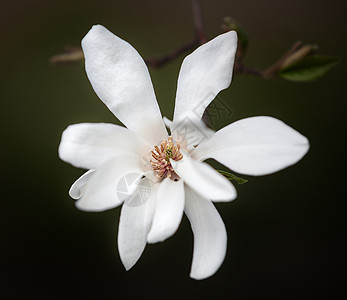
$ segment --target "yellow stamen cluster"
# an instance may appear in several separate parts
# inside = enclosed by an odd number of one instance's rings
[[[173,179],[178,177],[174,171],[172,165],[171,167],[170,159],[177,161],[181,160],[183,157],[180,151],[180,145],[178,141],[175,145],[171,136],[167,140],[163,140],[159,147],[154,145],[155,150],[151,151],[152,155],[152,159],[150,161],[153,169],[157,174],[157,176],[163,178],[167,177]]]

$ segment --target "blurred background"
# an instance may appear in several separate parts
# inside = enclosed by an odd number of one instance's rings
[[[282,120],[309,138],[312,148],[301,162],[279,173],[262,177],[247,177],[248,183],[237,187],[239,196],[235,201],[216,205],[225,223],[228,233],[228,250],[224,264],[214,276],[206,280],[196,281],[189,278],[193,246],[193,238],[188,221],[184,218],[178,232],[164,243],[149,245],[134,268],[126,272],[120,261],[116,241],[120,208],[100,213],[88,213],[77,210],[68,194],[69,186],[84,172],[59,160],[57,151],[62,131],[70,124],[82,122],[118,122],[94,93],[86,77],[83,62],[66,66],[51,66],[48,60],[68,45],[76,47],[93,24],[101,24],[133,45],[144,58],[168,52],[192,40],[194,34],[190,1],[122,1],[98,0],[54,1],[34,0],[30,1],[2,0],[0,14],[1,54],[2,156],[0,251],[0,296],[4,299],[48,299],[91,298],[98,299],[150,297],[154,298],[247,299],[263,297],[281,299],[306,298],[310,296],[336,296],[341,292],[345,274],[344,227],[346,210],[345,197],[346,128],[345,63],[343,59],[346,52],[345,25],[345,1],[298,0],[286,1],[267,0],[259,1],[202,1],[203,17],[209,39],[221,33],[221,19],[231,15],[243,25],[251,39],[245,62],[248,66],[265,68],[275,61],[297,40],[320,45],[320,53],[342,57],[342,63],[323,78],[313,83],[295,83],[279,79],[266,80],[249,75],[235,75],[231,86],[219,95],[232,111],[231,115],[218,118],[214,124],[215,129],[249,116],[270,115]],[[172,119],[177,76],[184,55],[161,68],[150,71],[162,114]]]

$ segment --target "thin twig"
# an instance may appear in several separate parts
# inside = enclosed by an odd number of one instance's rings
[[[150,58],[145,59],[146,64],[153,68],[161,67],[163,65],[175,59],[186,52],[193,50],[198,46],[203,44],[207,42],[207,38],[205,32],[202,17],[201,5],[200,0],[192,0],[193,19],[194,21],[195,37],[193,41],[180,47],[177,49],[161,56]]]
[[[262,72],[264,76],[264,78],[271,78],[280,70],[282,66],[284,61],[290,56],[296,52],[302,45],[302,41],[298,41],[294,43],[294,44],[280,59],[265,70]]]
[[[82,49],[77,47],[72,47],[74,48],[66,48],[64,53],[55,55],[56,56],[51,57],[50,62],[53,65],[59,65],[70,64],[75,63],[82,60],[84,57],[84,55]]]
[[[201,45],[207,42],[207,39],[204,28],[202,17],[201,5],[200,0],[192,0],[192,4],[193,16],[195,33]]]
[[[175,59],[184,53],[195,48],[199,45],[199,41],[196,39],[191,42],[187,44],[182,46],[179,48],[174,50],[167,54],[161,56],[153,57],[145,59],[146,64],[150,67],[155,68],[156,68],[160,67],[169,62]]]
[[[242,62],[238,62],[236,61],[234,65],[234,70],[233,70],[235,74],[246,74],[258,76],[264,78],[266,78],[264,74],[263,75],[263,71],[258,69],[245,66]]]
[[[284,62],[295,53],[298,51],[302,44],[301,42],[296,42],[281,58],[265,70],[261,70],[256,68],[246,66],[240,61],[235,61],[234,68],[234,74],[246,74],[251,75],[258,76],[264,79],[274,78],[283,65]],[[147,65],[152,68],[158,68],[174,60],[182,54],[195,49],[201,43],[197,38],[192,41],[168,53],[161,56],[152,57],[145,59]],[[72,47],[70,48],[66,48],[64,53],[53,56],[50,60],[50,63],[54,65],[63,65],[75,63],[82,60],[84,58],[82,49],[77,47]]]
[[[193,50],[197,47],[207,42],[207,38],[205,33],[202,15],[201,4],[200,0],[192,0],[193,21],[195,33],[194,39],[190,42],[166,54],[160,56],[152,57],[145,59],[147,65],[152,68],[156,68],[161,67],[185,53]],[[284,62],[288,61],[302,46],[302,42],[298,41],[277,61],[265,70],[258,70],[260,69],[245,66],[241,60],[237,59],[234,65],[234,74],[248,74],[260,77],[266,79],[272,78],[276,76],[278,72],[283,66]],[[74,63],[80,61],[84,58],[83,52],[80,47],[66,47],[64,53],[53,56],[50,60],[51,64],[57,65]]]
[[[298,41],[293,44],[293,45],[280,59],[271,65],[271,66],[264,70],[262,70],[245,66],[241,61],[236,61],[234,67],[234,73],[243,74],[248,74],[258,76],[264,79],[267,79],[274,78],[281,69],[283,67],[283,63],[290,57],[299,50],[302,45],[302,41]]]

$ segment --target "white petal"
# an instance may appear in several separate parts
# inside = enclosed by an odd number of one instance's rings
[[[85,211],[102,211],[116,207],[122,203],[122,199],[119,199],[119,194],[117,190],[117,186],[122,178],[127,174],[132,173],[136,174],[139,176],[144,174],[141,158],[136,155],[131,155],[119,155],[106,162],[97,169],[89,179],[83,190],[82,196],[76,203],[76,207]]]
[[[112,124],[100,123],[82,123],[68,126],[63,133],[59,149],[59,154],[60,158],[76,167],[86,168],[87,169],[95,169],[106,161],[118,154],[136,153],[144,158],[150,151],[150,147],[139,138],[132,132],[124,127]]]
[[[248,118],[238,121],[227,126],[218,131],[209,139],[200,144],[192,153],[192,157],[199,160],[203,160],[207,158],[211,158],[215,159],[229,168],[241,174],[254,175],[263,175],[272,173],[294,164],[300,160],[307,152],[309,148],[309,143],[307,138],[281,121],[271,117],[262,116]]]
[[[87,183],[95,171],[96,170],[89,170],[86,172],[74,182],[69,191],[69,194],[71,198],[76,199],[76,200],[81,198],[84,193],[85,187]]]
[[[148,199],[141,204],[143,205],[133,206],[123,204],[120,216],[118,239],[118,247],[121,260],[126,270],[129,270],[137,261],[140,257],[146,245],[148,233],[152,223],[155,205],[155,200],[157,188],[157,185],[153,185]],[[139,189],[134,192],[139,192]]]
[[[172,135],[177,142],[178,140],[184,149],[190,150],[192,149],[213,135],[214,131],[206,126],[205,123],[192,112],[187,112],[187,114],[184,118],[179,121],[175,120],[170,124],[170,130]]]
[[[179,121],[185,116],[187,112],[194,112],[197,117],[201,118],[205,109],[208,105],[217,95],[220,91],[228,87],[231,82],[235,54],[237,47],[237,35],[235,31],[231,31],[222,34],[205,44],[201,46],[185,58],[182,64],[178,80],[174,119]]]
[[[177,175],[188,185],[192,188],[199,194],[202,196],[215,201],[228,201],[236,199],[237,194],[235,189],[231,182],[207,164],[196,161],[191,158],[187,154],[182,151],[183,157],[181,160],[177,161],[170,160],[173,167]]]
[[[155,145],[168,135],[167,134],[155,96],[152,84],[148,70],[143,60],[135,49],[128,43],[113,34],[104,27],[100,25],[95,25],[82,40],[82,46],[85,57],[85,66],[88,77],[95,91],[99,97],[123,124],[128,128],[138,134],[150,144]]]
[[[187,186],[185,190],[186,193],[185,212],[190,222],[194,236],[194,246],[193,259],[190,276],[193,278],[198,280],[207,278],[211,276],[218,270],[225,258],[227,245],[227,235],[224,223],[214,205],[207,199],[200,196]]]
[[[169,128],[171,127],[173,122],[166,117],[165,115],[163,118],[163,119],[165,126]]]
[[[166,177],[160,184],[156,199],[156,205],[153,222],[151,229],[148,236],[148,243],[154,243],[163,241],[171,236],[175,233],[178,228],[182,218],[184,206],[184,188],[183,179],[176,182]]]

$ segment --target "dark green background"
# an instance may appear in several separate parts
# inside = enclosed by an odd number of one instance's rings
[[[5,299],[66,299],[70,298],[119,299],[167,298],[218,299],[227,296],[231,299],[247,299],[263,297],[282,299],[306,298],[319,295],[328,296],[336,295],[341,291],[345,269],[345,252],[342,246],[344,240],[346,132],[345,121],[345,62],[324,78],[314,83],[300,84],[277,79],[268,81],[250,76],[235,76],[231,87],[219,95],[233,111],[232,116],[220,119],[216,124],[216,129],[236,120],[255,115],[269,115],[281,119],[309,138],[312,147],[301,163],[275,174],[263,177],[247,177],[249,183],[237,187],[239,195],[236,201],[217,205],[226,225],[229,238],[227,255],[224,263],[216,275],[204,281],[195,281],[189,278],[193,240],[189,224],[185,217],[176,235],[163,243],[149,245],[133,269],[126,272],[121,264],[116,245],[119,208],[101,213],[87,213],[77,210],[68,195],[69,186],[83,172],[59,160],[57,152],[61,134],[68,124],[83,122],[117,122],[93,91],[87,79],[82,63],[63,67],[52,66],[47,62],[66,45],[77,45],[93,24],[102,24],[131,43],[145,57],[164,53],[192,39],[193,35],[190,1],[38,1],[1,1],[0,20],[1,90],[2,156],[0,251],[0,295]],[[319,44],[321,53],[342,56],[346,53],[345,30],[345,8],[342,0],[320,1],[306,0],[278,1],[274,0],[240,1],[202,1],[205,22],[209,38],[219,35],[221,18],[228,15],[235,17],[246,29],[252,38],[246,64],[264,68],[274,61],[297,40]],[[150,70],[162,114],[172,118],[177,76],[183,56],[160,69]]]

